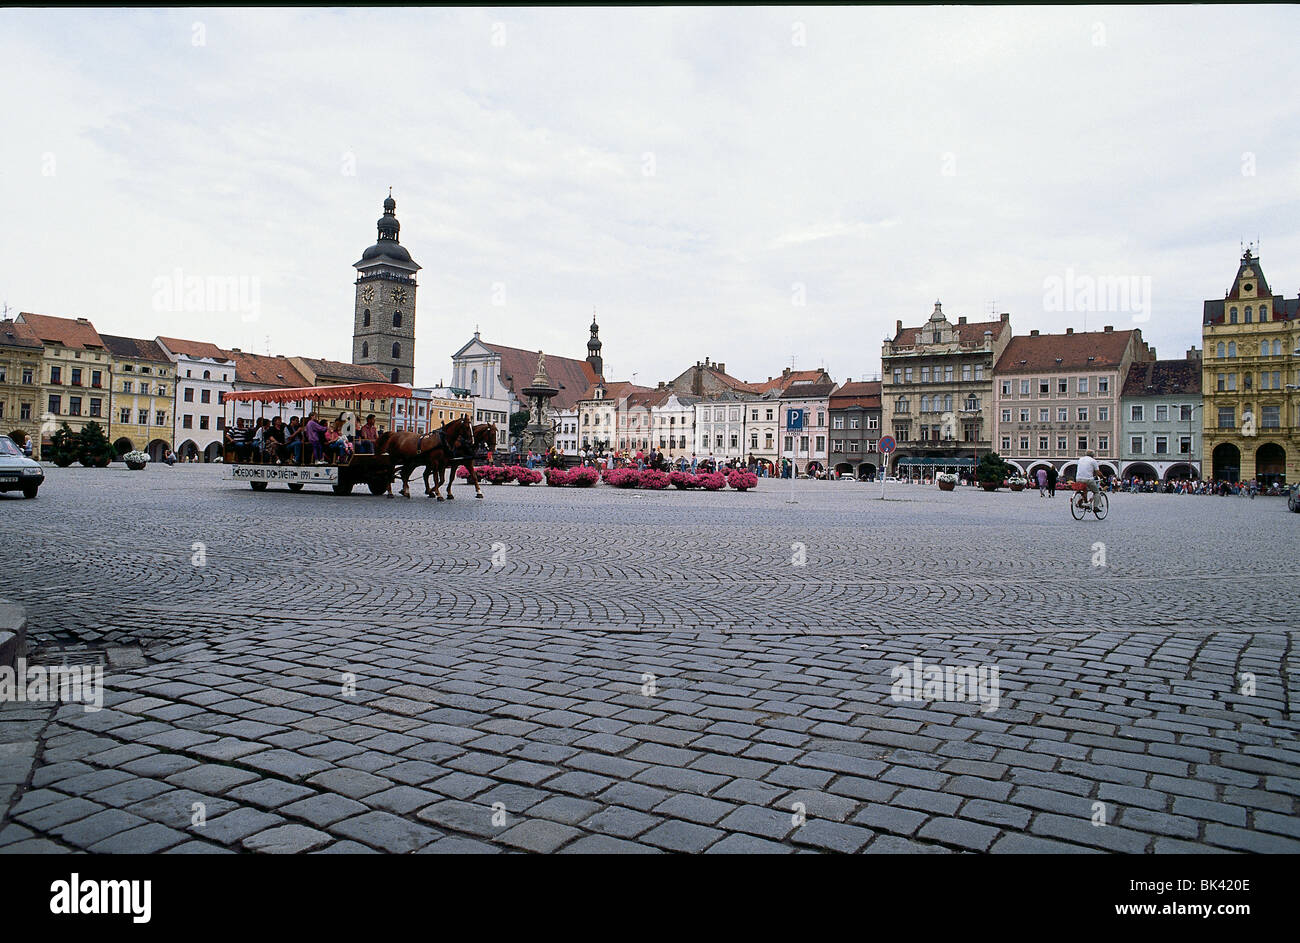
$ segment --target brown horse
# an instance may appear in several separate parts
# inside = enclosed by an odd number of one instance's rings
[[[424,466],[424,482],[427,495],[443,500],[436,487],[431,489],[429,483],[430,473],[450,460],[453,453],[472,447],[473,433],[468,418],[458,418],[429,433],[421,434],[408,431],[387,432],[380,436],[376,445],[376,454],[388,454],[400,467],[400,474],[403,481],[402,496],[409,499],[409,478],[417,467]],[[389,482],[388,497],[394,496]]]
[[[438,465],[435,472],[435,490],[441,486],[445,477],[450,469],[450,477],[447,477],[447,500],[453,500],[452,487],[456,471],[462,466],[467,469],[469,481],[475,486],[476,498],[484,498],[474,464],[474,454],[485,447],[490,453],[496,449],[496,427],[489,422],[472,426],[473,440],[473,451],[451,455],[447,463]]]

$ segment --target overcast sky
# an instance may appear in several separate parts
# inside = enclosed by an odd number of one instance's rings
[[[1262,266],[1276,293],[1300,292],[1300,103],[1287,65],[1300,42],[1296,7],[942,8],[252,11],[0,12],[0,300],[15,310],[90,318],[103,333],[185,336],[272,353],[350,359],[354,263],[375,239],[375,222],[391,184],[405,245],[419,264],[416,381],[449,379],[450,355],[480,327],[484,339],[581,358],[593,307],[601,323],[608,377],[652,384],[709,355],[744,380],[824,364],[837,380],[875,375],[894,320],[922,324],[939,298],[951,319],[1009,311],[1015,331],[1139,327],[1165,358],[1200,344],[1200,305],[1229,287],[1244,240],[1262,240]],[[158,292],[179,271],[183,278],[244,279],[245,303],[194,311]],[[1123,303],[1053,303],[1050,289],[1121,277],[1133,292]]]

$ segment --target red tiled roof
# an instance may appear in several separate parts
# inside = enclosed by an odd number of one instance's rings
[[[266,387],[299,388],[310,386],[307,380],[288,359],[282,356],[273,356],[254,354],[232,349],[226,352],[234,362],[236,382],[255,384]]]
[[[159,336],[157,340],[164,345],[166,349],[178,355],[183,355],[189,357],[227,361],[231,359],[230,355],[216,345],[208,342],[201,342],[163,336]]]
[[[1115,368],[1121,365],[1125,351],[1136,334],[1140,341],[1140,329],[1120,331],[1080,332],[1059,334],[1018,335],[1011,339],[995,366],[995,372],[1006,374]]]
[[[41,341],[37,338],[28,325],[12,320],[0,320],[0,345],[35,349],[40,350],[43,346]]]
[[[388,382],[389,378],[375,365],[360,365],[324,359],[300,357],[298,359],[316,375],[315,385],[325,385],[322,380],[347,383]],[[312,385],[307,383],[305,376],[303,385]]]
[[[881,402],[882,382],[874,381],[846,382],[839,387],[829,396],[829,405],[831,409],[851,406],[861,406],[869,408],[880,408]]]
[[[792,371],[752,384],[747,384],[756,392],[762,393],[775,389],[783,390],[793,382],[806,381],[815,381],[822,378],[824,374],[823,369],[811,369],[813,370]]]
[[[84,318],[72,319],[21,312],[16,319],[26,324],[34,335],[45,344],[56,343],[70,349],[104,349],[104,341],[90,322]]]
[[[578,360],[547,353],[545,359],[547,373],[552,385],[559,389],[551,401],[552,408],[560,409],[571,409],[588,392],[599,377],[586,360]],[[500,378],[521,401],[526,399],[521,391],[530,386],[536,373],[538,353],[479,340],[485,347],[499,354],[501,359]]]
[[[984,345],[984,331],[991,331],[993,340],[998,340],[1004,330],[1009,330],[1009,322],[998,320],[980,322],[949,324],[957,332],[960,346],[976,347]],[[920,343],[923,332],[928,329],[928,325],[904,327],[895,335],[892,343],[905,346],[911,346]]]

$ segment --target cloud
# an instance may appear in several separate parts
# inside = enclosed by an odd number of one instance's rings
[[[382,199],[393,185],[404,243],[421,265],[416,378],[429,383],[449,375],[449,357],[474,331],[516,346],[581,356],[594,305],[612,374],[665,379],[708,354],[742,377],[767,377],[791,360],[856,378],[879,370],[880,341],[897,318],[920,323],[938,296],[951,316],[1010,311],[1015,330],[1081,328],[1042,308],[1044,279],[1065,273],[1151,276],[1153,312],[1143,332],[1168,356],[1200,340],[1200,299],[1219,296],[1235,271],[1239,239],[1262,237],[1264,267],[1280,292],[1294,278],[1300,239],[1293,226],[1300,161],[1293,146],[1300,110],[1295,96],[1243,94],[1241,52],[1262,36],[1294,33],[1294,8],[1255,8],[1247,19],[1225,8],[761,8],[741,9],[465,10],[4,11],[0,35],[7,134],[0,141],[2,298],[20,309],[91,317],[103,331],[143,335],[183,333],[238,347],[345,359],[349,355],[354,262],[373,240]],[[262,290],[259,320],[159,313],[149,305],[152,280],[179,267],[196,275],[257,277]]]

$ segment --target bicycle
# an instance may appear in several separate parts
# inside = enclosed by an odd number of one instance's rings
[[[1075,495],[1069,503],[1072,516],[1080,522],[1091,511],[1098,521],[1104,520],[1108,513],[1108,499],[1104,491],[1092,494],[1089,501],[1089,490],[1086,482],[1073,482],[1071,486]]]

